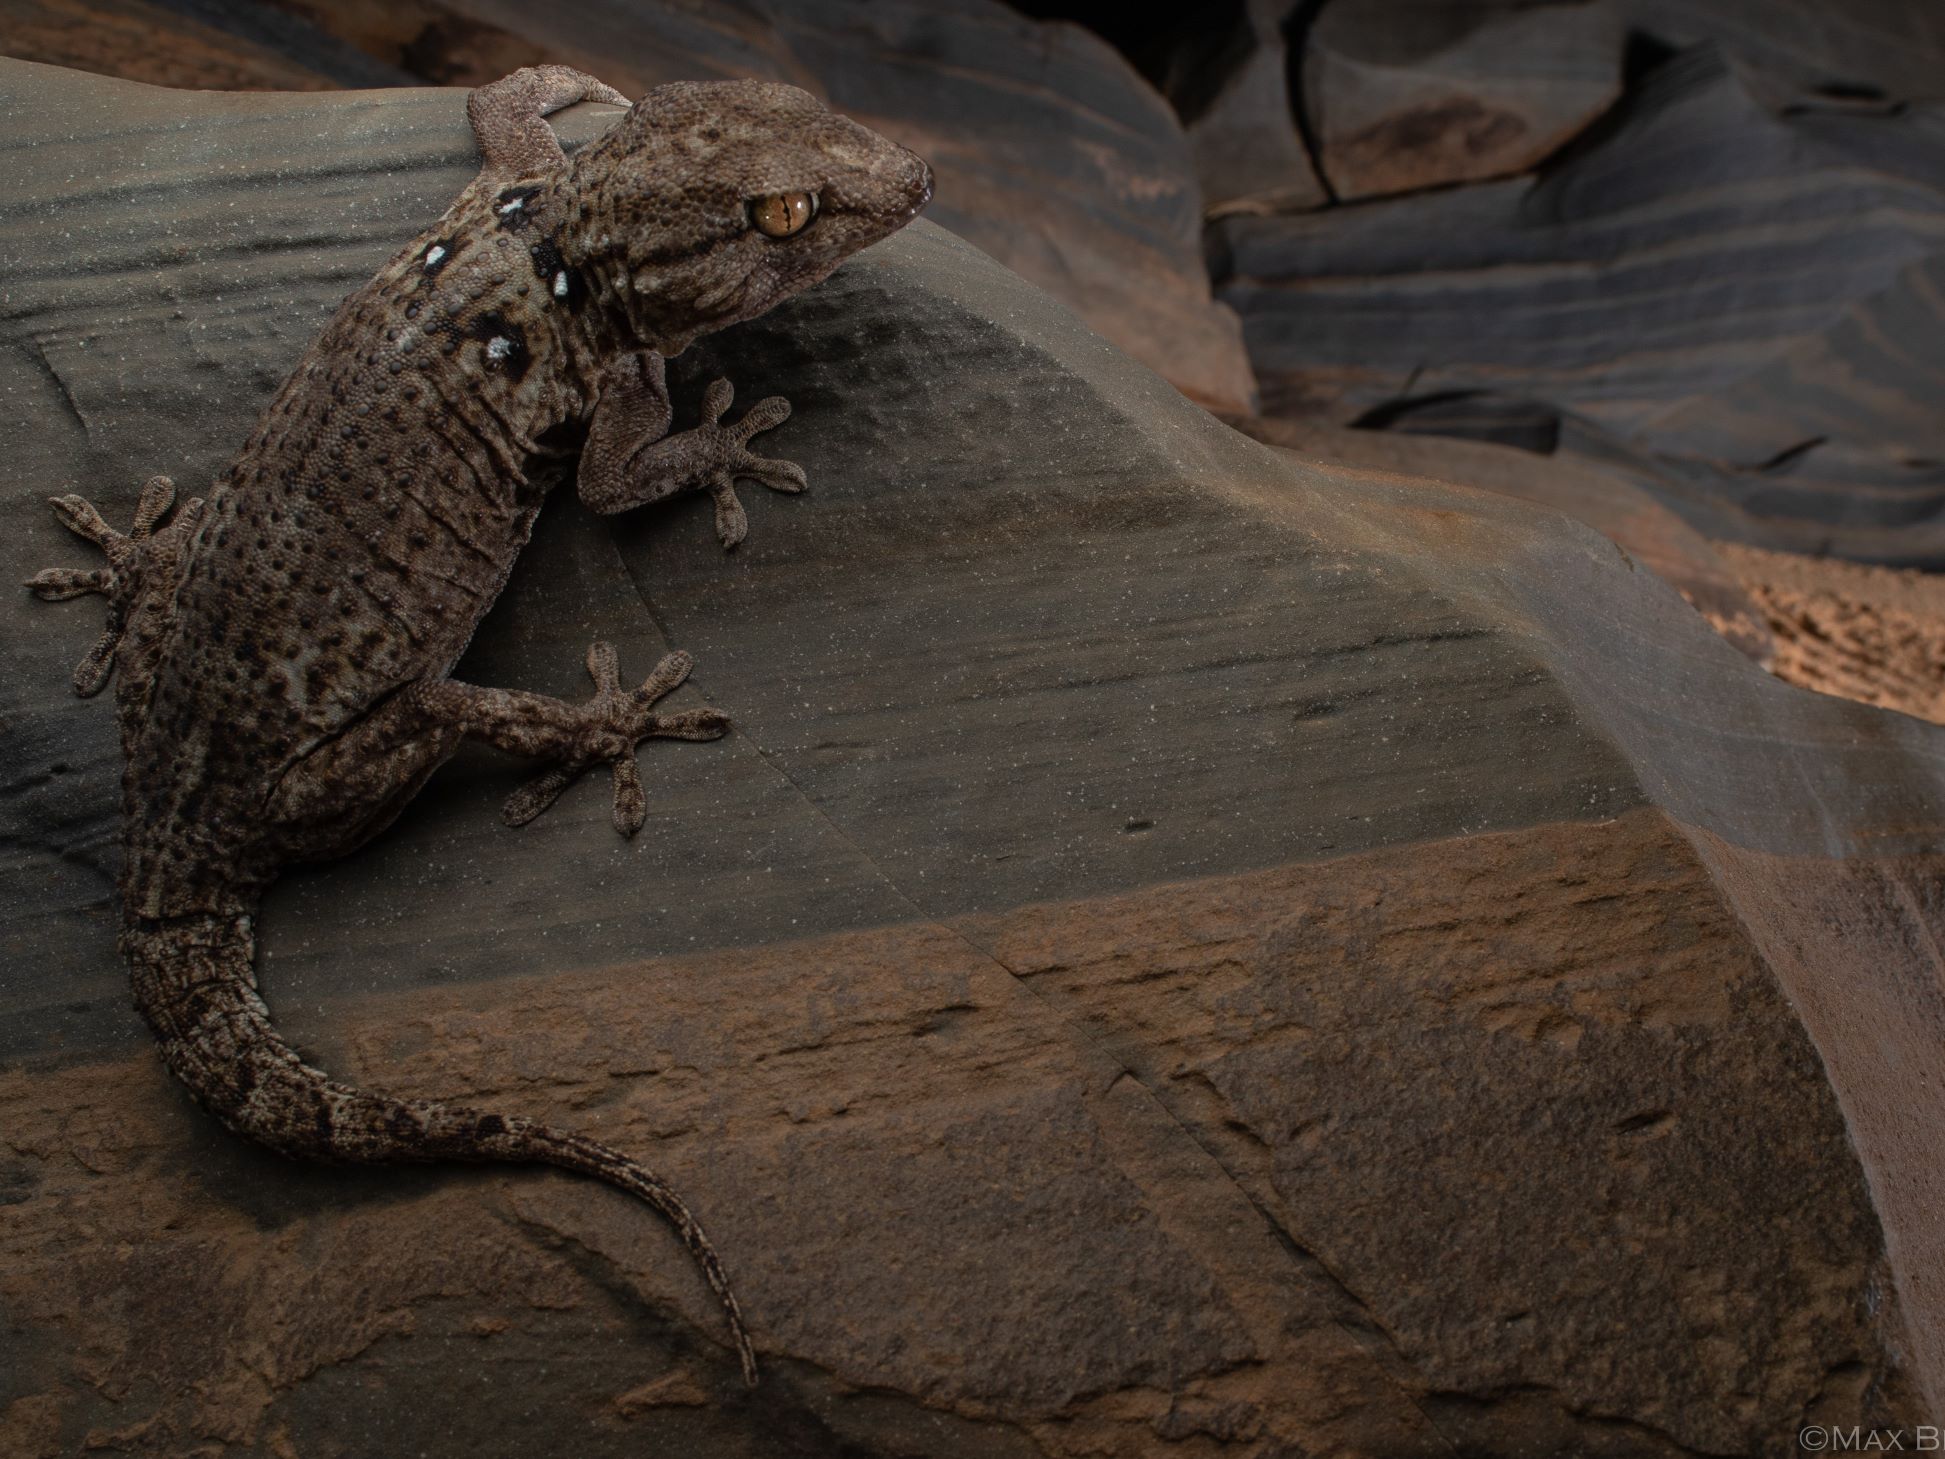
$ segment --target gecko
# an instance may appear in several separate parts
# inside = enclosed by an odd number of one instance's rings
[[[746,1382],[756,1382],[756,1353],[716,1248],[676,1192],[642,1164],[592,1139],[524,1117],[354,1088],[309,1065],[279,1034],[256,984],[254,922],[263,893],[285,866],[346,855],[382,831],[465,740],[479,740],[544,766],[505,803],[508,824],[532,821],[590,767],[611,766],[614,827],[631,837],[646,818],[636,747],[645,739],[714,740],[730,728],[719,710],[656,711],[693,667],[686,653],[669,652],[636,688],[623,687],[616,649],[596,642],[585,657],[595,692],[583,703],[455,681],[449,673],[507,580],[549,490],[572,477],[582,503],[604,515],[704,490],[726,549],[748,532],[737,480],[795,494],[807,484],[799,465],[752,454],[749,439],[788,418],[788,402],[772,396],[725,425],[734,390],[720,378],[707,387],[700,425],[674,435],[664,362],[699,336],[749,318],[827,277],[845,258],[905,225],[931,200],[933,175],[922,158],[787,85],[750,80],[662,85],[633,103],[590,75],[539,65],[470,91],[466,106],[483,167],[443,216],[348,297],[304,353],[208,496],[180,501],[168,476],[149,478],[124,534],[79,494],[52,499],[61,522],[105,552],[105,568],[43,570],[26,585],[42,600],[104,595],[109,624],[73,677],[83,697],[113,680],[123,758],[119,949],[167,1070],[228,1130],[289,1156],[351,1162],[467,1161],[545,1164],[599,1179],[647,1203],[675,1228],[722,1306]],[[545,117],[581,100],[629,107],[609,131],[568,158]]]

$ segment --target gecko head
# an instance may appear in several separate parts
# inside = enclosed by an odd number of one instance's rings
[[[598,281],[644,342],[664,354],[676,353],[697,335],[746,319],[825,278],[847,257],[908,223],[932,197],[932,171],[916,154],[829,110],[807,93],[787,84],[747,81],[671,84],[649,92],[603,138],[581,150],[573,162],[560,246],[563,257]]]

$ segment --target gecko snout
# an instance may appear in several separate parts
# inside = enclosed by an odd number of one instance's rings
[[[912,200],[904,210],[903,217],[905,221],[911,220],[930,203],[934,194],[934,174],[928,163],[914,154],[914,160],[918,165],[918,174]]]

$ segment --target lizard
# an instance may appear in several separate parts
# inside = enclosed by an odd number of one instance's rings
[[[612,766],[614,826],[629,837],[645,822],[636,748],[645,738],[716,739],[730,727],[717,709],[655,710],[693,666],[676,651],[628,690],[613,646],[596,642],[585,659],[595,693],[584,703],[454,681],[450,672],[507,580],[548,492],[571,476],[585,505],[607,515],[694,490],[709,492],[725,549],[748,532],[735,481],[801,492],[802,468],[752,454],[748,440],[788,418],[788,402],[772,396],[726,426],[730,382],[711,383],[698,427],[675,434],[664,362],[700,335],[749,318],[826,277],[847,257],[905,225],[932,197],[932,173],[923,159],[788,85],[750,80],[666,84],[636,101],[567,66],[534,66],[470,91],[466,107],[483,166],[443,216],[348,297],[304,353],[208,496],[178,503],[169,477],[148,479],[126,534],[78,494],[52,499],[63,524],[105,551],[106,568],[43,570],[26,585],[41,599],[106,596],[109,626],[73,676],[78,694],[95,695],[112,676],[123,757],[119,948],[166,1067],[223,1126],[287,1156],[354,1162],[468,1161],[546,1164],[602,1180],[644,1201],[674,1226],[723,1307],[746,1382],[756,1382],[756,1354],[717,1250],[676,1192],[644,1166],[595,1140],[523,1117],[354,1088],[311,1066],[280,1036],[256,984],[254,922],[263,893],[285,866],[348,854],[384,829],[464,740],[479,740],[547,766],[505,803],[508,824],[531,821],[590,766]],[[609,131],[568,158],[545,117],[581,100],[629,107]]]

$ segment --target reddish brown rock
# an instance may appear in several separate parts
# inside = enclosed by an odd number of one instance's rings
[[[1718,549],[1764,615],[1776,648],[1771,667],[1779,677],[1802,686],[1945,724],[1945,579],[1936,574],[1890,569],[1724,544]]]
[[[407,73],[389,71],[322,31],[265,7],[264,24],[226,27],[205,22],[155,0],[5,0],[0,5],[0,50],[7,56],[166,86],[231,90],[317,90],[349,85],[381,86],[409,81]]]

